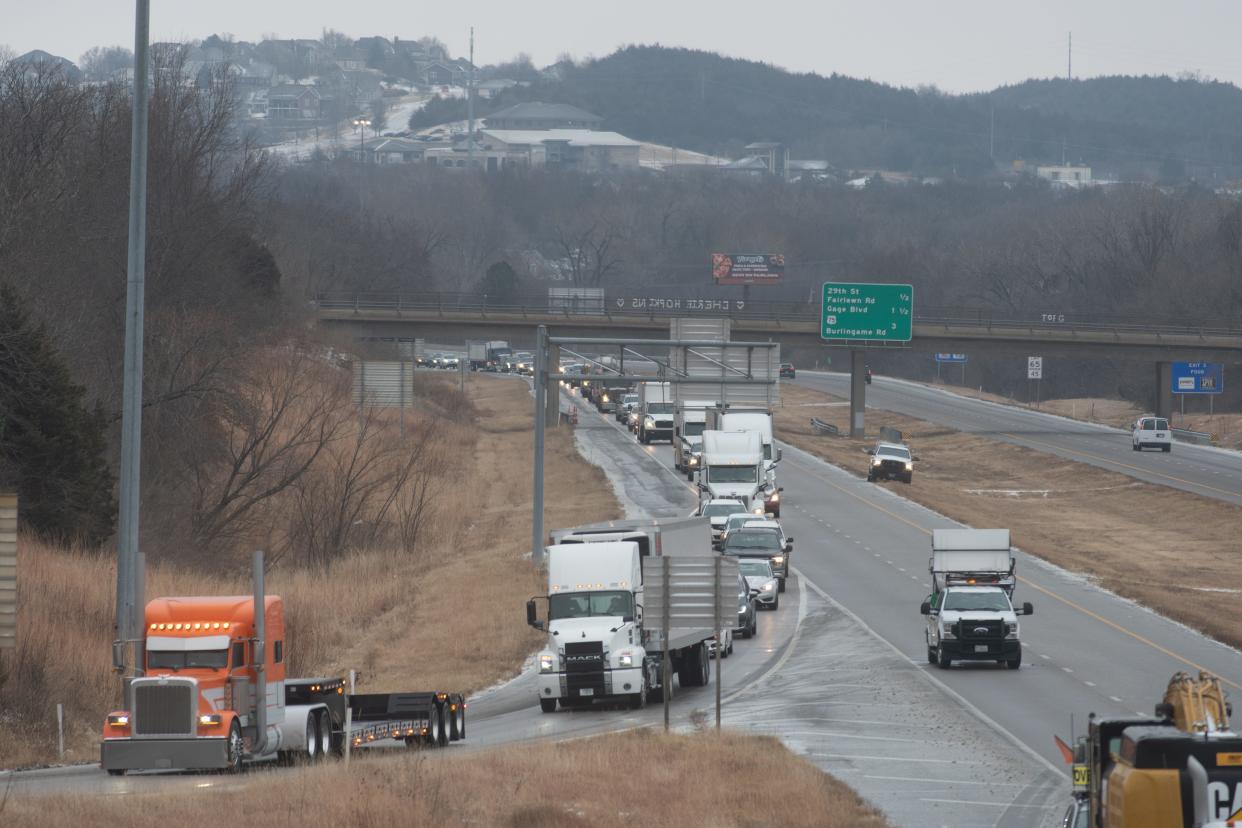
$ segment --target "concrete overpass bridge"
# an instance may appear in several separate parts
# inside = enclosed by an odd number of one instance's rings
[[[828,346],[853,350],[901,347],[924,352],[963,352],[986,347],[989,354],[1023,356],[1035,352],[1044,356],[1120,358],[1150,361],[1154,367],[1159,415],[1172,413],[1171,362],[1180,361],[1242,363],[1242,321],[1187,325],[1098,316],[1091,318],[1046,313],[1035,319],[1005,318],[985,309],[916,307],[912,341],[899,346],[857,342],[826,343],[820,339],[819,306],[803,302],[765,302],[728,299],[677,299],[634,297],[611,297],[550,306],[548,296],[515,297],[501,302],[476,294],[398,294],[324,293],[315,299],[320,323],[357,339],[422,337],[442,342],[475,339],[505,339],[519,346],[533,346],[536,327],[545,324],[553,336],[607,336],[646,339],[666,337],[671,317],[730,317],[734,340],[780,341],[784,346]]]

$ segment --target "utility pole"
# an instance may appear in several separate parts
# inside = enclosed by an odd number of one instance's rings
[[[1072,81],[1072,31],[1068,33],[1067,56],[1067,81]]]
[[[469,168],[473,171],[475,163],[474,116],[473,111],[474,89],[474,32],[472,26],[470,30],[469,63],[467,96],[468,120],[468,154]]]
[[[994,164],[995,161],[995,120],[994,103],[990,102],[990,157]]]
[[[118,560],[116,621],[118,646],[114,648],[114,663],[126,684],[125,650],[132,651],[132,675],[141,675],[143,618],[145,599],[144,569],[139,550],[140,475],[143,366],[147,166],[148,142],[149,0],[136,0],[133,103],[132,120],[125,332],[124,345],[121,466],[118,526]]]

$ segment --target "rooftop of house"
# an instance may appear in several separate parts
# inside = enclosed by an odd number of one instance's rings
[[[486,128],[479,133],[502,143],[512,145],[536,145],[551,141],[567,142],[571,147],[605,146],[612,147],[640,147],[641,143],[615,132],[583,129],[515,130]]]

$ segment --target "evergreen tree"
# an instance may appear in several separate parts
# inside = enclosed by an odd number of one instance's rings
[[[32,321],[15,291],[7,285],[0,285],[0,485],[17,488],[21,521],[26,528],[49,537],[97,545],[112,535],[114,518],[113,479],[106,457],[106,420],[100,407],[86,405],[84,388],[74,383],[67,366],[57,352],[46,329]]]

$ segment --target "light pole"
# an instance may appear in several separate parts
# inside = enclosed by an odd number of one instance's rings
[[[365,164],[365,129],[371,125],[372,121],[367,118],[355,118],[353,121],[354,126],[360,130],[360,162]]]

